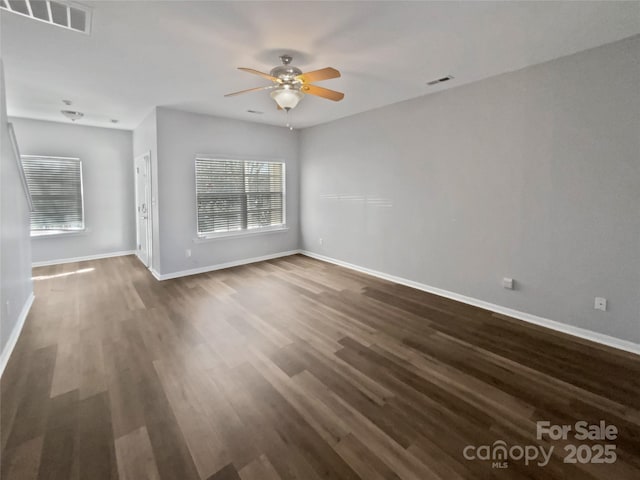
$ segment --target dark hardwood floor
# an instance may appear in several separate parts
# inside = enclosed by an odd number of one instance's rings
[[[640,358],[419,291],[297,255],[271,261],[158,283],[133,256],[34,269],[36,300],[1,382],[1,479],[14,479],[312,480],[327,479],[375,480],[482,479],[640,479]],[[604,421],[618,428],[616,440],[576,441],[572,432],[567,440],[536,439],[536,421],[560,425]],[[563,463],[569,444],[587,445],[578,458],[599,454],[597,445],[615,444],[616,463]],[[504,441],[511,454],[504,469],[489,460],[466,460],[463,451],[483,457],[483,445],[494,447]],[[546,466],[520,459],[514,446],[554,449]]]

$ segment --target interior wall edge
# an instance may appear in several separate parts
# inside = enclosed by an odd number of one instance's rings
[[[121,251],[110,252],[86,256],[66,258],[62,259],[58,259],[36,262],[32,262],[32,267],[36,267],[56,265],[70,263],[108,258],[120,256],[133,255],[137,252],[134,250],[127,250]]]
[[[0,355],[0,377],[2,377],[9,359],[15,347],[35,298],[33,290],[29,295],[24,304],[17,321]]]
[[[306,250],[301,250],[300,253],[311,258],[330,263],[396,283],[484,309],[556,331],[620,350],[635,354],[640,355],[640,344],[579,327],[574,326],[554,320],[538,316],[481,300],[404,278],[381,272]]]
[[[255,263],[278,258],[303,253],[298,249],[280,252],[262,256],[243,259],[213,265],[205,266],[187,270],[173,272],[162,274],[151,268],[151,272],[157,280],[162,281],[187,276],[210,272],[223,269]]]

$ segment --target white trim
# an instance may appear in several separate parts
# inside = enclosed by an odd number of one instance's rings
[[[86,256],[62,259],[50,260],[46,261],[34,262],[32,263],[32,267],[37,267],[54,265],[78,262],[84,261],[101,259],[115,257],[120,256],[133,255],[136,253],[135,250],[129,250],[127,251],[119,251]]]
[[[29,155],[25,154],[20,156],[22,157],[20,158],[39,159],[43,159],[48,160],[46,159],[63,160],[72,160],[81,162],[81,159],[78,157],[63,157],[59,156],[41,155]]]
[[[264,227],[227,232],[212,233],[192,239],[194,243],[202,243],[227,238],[261,235],[289,231],[289,227],[285,225],[281,225],[275,226]]]
[[[162,276],[158,271],[153,268],[149,268],[149,270],[153,276],[156,280],[161,281],[163,280]]]
[[[136,219],[136,255],[141,262],[145,267],[150,268],[152,264],[153,248],[153,192],[151,152],[150,150],[134,158],[134,175],[135,183],[134,187],[135,195],[135,210],[134,214]],[[139,194],[138,173],[138,162],[141,158],[144,160],[147,173],[146,178],[147,189],[145,199],[144,199],[147,206],[147,220],[146,239],[147,261],[143,261],[139,254],[140,236],[140,212],[137,210],[140,203]]]
[[[0,378],[4,372],[5,368],[17,342],[27,317],[35,298],[35,297],[32,291],[25,302],[15,325],[0,356]]]
[[[306,256],[334,264],[376,277],[437,295],[504,315],[533,324],[621,350],[640,355],[640,344],[624,340],[600,333],[523,312],[491,303],[410,280],[363,267],[329,257],[301,249],[300,253]]]
[[[69,230],[65,231],[59,230],[53,230],[49,231],[45,230],[39,230],[31,231],[30,238],[33,239],[48,239],[60,237],[77,236],[81,236],[86,235],[90,233],[90,229],[86,228],[79,230]]]
[[[21,155],[21,160],[24,164],[24,159],[34,160],[35,159],[46,160],[55,160],[76,161],[79,165],[81,204],[82,228],[80,229],[72,230],[67,233],[72,234],[82,234],[86,233],[85,211],[84,200],[84,191],[83,168],[83,163],[81,159],[76,157],[63,157],[44,155]],[[32,235],[32,239],[43,236],[51,236],[57,234],[48,234],[44,234],[36,235]],[[36,230],[36,232],[42,232],[42,230]],[[31,212],[35,211],[32,208]]]
[[[157,280],[162,281],[186,276],[199,274],[217,270],[229,268],[278,258],[298,254],[302,252],[299,250],[290,250],[292,251],[281,252],[264,256],[238,260],[215,265],[208,266],[165,274],[161,274],[153,269],[150,271]]]
[[[244,155],[216,154],[198,153],[194,156],[198,159],[209,160],[218,160],[241,161],[257,162],[270,163],[278,163],[286,164],[285,160],[281,158]]]
[[[9,136],[10,143],[11,143],[15,159],[17,165],[23,188],[29,208],[30,213],[34,211],[33,201],[28,184],[25,173],[21,155],[19,150],[19,146],[15,135],[15,131],[12,123],[8,121],[7,125]]]
[[[196,220],[196,237],[205,240],[213,239],[217,237],[229,236],[248,235],[252,233],[249,229],[243,229],[239,231],[225,232],[200,232],[199,224],[198,203],[198,185],[197,166],[198,160],[217,161],[229,161],[243,163],[243,170],[247,162],[274,164],[282,165],[282,224],[263,227],[255,230],[262,230],[267,231],[275,227],[274,230],[288,229],[287,224],[287,164],[285,160],[278,160],[265,158],[261,159],[254,157],[247,156],[246,158],[241,158],[230,155],[220,155],[196,154],[194,161],[194,188],[196,200],[195,218]],[[249,214],[244,211],[245,217]]]

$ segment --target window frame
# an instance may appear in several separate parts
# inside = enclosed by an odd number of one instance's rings
[[[194,179],[196,234],[195,242],[199,242],[216,239],[230,237],[247,236],[288,231],[289,229],[287,222],[287,198],[286,185],[287,173],[286,162],[282,160],[266,158],[245,156],[240,157],[227,155],[196,154],[194,158]],[[199,226],[197,180],[197,169],[196,164],[198,160],[218,161],[249,162],[256,162],[272,164],[280,164],[282,167],[282,223],[262,227],[241,229],[223,232],[199,232]]]
[[[83,161],[77,157],[65,157],[46,155],[21,155],[21,161],[26,158],[31,159],[59,160],[72,161],[77,161],[79,166],[80,184],[80,198],[81,210],[82,228],[76,229],[53,229],[31,230],[31,218],[30,221],[30,238],[36,238],[49,237],[61,235],[74,235],[83,234],[87,232],[85,213],[84,194]]]

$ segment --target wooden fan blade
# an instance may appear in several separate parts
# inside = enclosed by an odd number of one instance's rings
[[[339,101],[344,98],[344,94],[336,91],[313,85],[304,85],[300,88],[303,93],[317,96],[327,99],[335,101]]]
[[[275,85],[268,85],[270,86],[252,88],[224,95],[226,97],[234,96],[238,95],[255,91],[266,90],[271,89],[275,87]]]
[[[254,69],[242,67],[238,67],[238,69],[243,71],[257,75],[267,79],[274,82],[279,82],[281,81],[277,78],[272,76],[266,73],[261,72]]]
[[[295,77],[295,80],[298,80],[306,84],[340,77],[341,75],[339,71],[330,67],[326,68],[305,73],[304,73]]]

